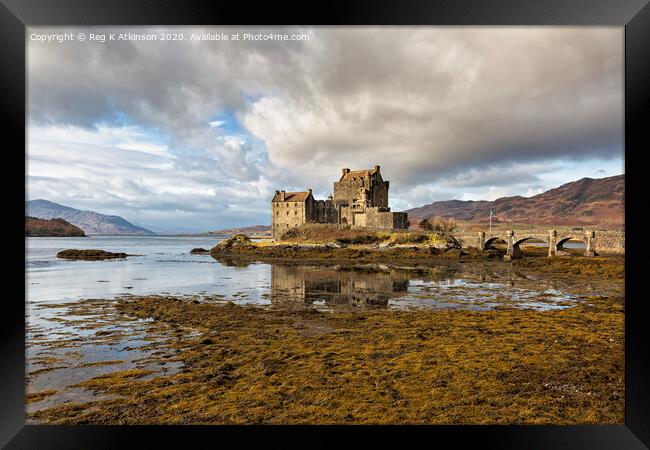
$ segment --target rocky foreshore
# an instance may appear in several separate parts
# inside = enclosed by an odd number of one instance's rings
[[[297,259],[302,262],[309,261],[321,261],[330,262],[340,260],[363,262],[396,261],[417,261],[421,262],[445,259],[472,259],[477,260],[501,258],[502,252],[495,250],[481,250],[474,248],[461,249],[456,245],[451,245],[447,242],[437,243],[411,243],[399,244],[388,242],[377,242],[364,244],[339,242],[335,240],[330,242],[255,242],[244,235],[237,235],[220,242],[210,250],[209,254],[217,259],[225,257],[258,260],[292,261]]]
[[[160,296],[130,297],[112,301],[93,300],[76,309],[77,316],[87,314],[91,328],[97,315],[117,321],[139,321],[147,327],[145,339],[154,343],[148,366],[118,369],[120,361],[108,361],[117,369],[81,381],[75,386],[93,394],[86,402],[66,402],[28,414],[29,423],[68,424],[356,424],[622,424],[624,408],[624,356],[623,297],[587,297],[575,307],[551,312],[511,308],[488,311],[432,309],[428,310],[347,309],[325,312],[314,309],[278,309]],[[161,365],[182,364],[180,371],[155,372],[156,354]],[[56,391],[30,392],[28,400],[36,403],[43,396],[55,397]],[[40,370],[65,369],[64,361],[54,361]],[[103,343],[108,337],[97,332],[94,337]],[[103,319],[102,326],[117,326]],[[58,338],[58,348],[67,345]],[[113,332],[108,338],[120,340]]]

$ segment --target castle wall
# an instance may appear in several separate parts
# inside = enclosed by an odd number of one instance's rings
[[[306,221],[309,223],[331,223],[335,224],[338,223],[338,212],[333,202],[329,200],[313,200],[309,205],[308,212],[306,216]]]
[[[404,229],[408,228],[408,224],[407,213],[399,212],[384,211],[383,208],[367,208],[366,210],[364,224],[359,226],[364,226],[369,228],[390,230],[391,229]]]
[[[274,239],[279,239],[285,232],[306,222],[306,213],[305,202],[272,202],[272,230]]]
[[[338,217],[338,223],[344,225],[352,225],[354,221],[352,213],[352,207],[348,205],[343,205],[337,204],[339,216]]]
[[[369,197],[371,201],[371,205],[382,208],[388,208],[388,190],[389,182],[387,181],[384,182],[378,175],[376,179],[372,179],[371,184],[371,188]]]
[[[352,224],[355,226],[362,227],[368,227],[368,215],[367,213],[368,209],[366,209],[366,212],[362,213],[361,212],[353,213],[353,220]]]
[[[334,192],[333,196],[336,204],[342,204],[351,205],[360,199],[360,192],[361,188],[364,188],[364,180],[362,179],[334,182]]]
[[[370,206],[388,208],[388,189],[389,183],[383,181],[378,173],[366,177],[358,177],[353,180],[346,180],[334,182],[334,202],[338,205],[347,205],[352,206],[353,204],[361,202],[362,198],[361,190],[364,189],[368,190],[367,201]]]
[[[408,213],[404,212],[393,212],[393,228],[396,229],[407,229],[409,228],[408,217]]]

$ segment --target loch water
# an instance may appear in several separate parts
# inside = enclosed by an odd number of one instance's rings
[[[28,395],[50,392],[44,399],[28,401],[26,413],[70,402],[80,403],[115,398],[111,395],[100,395],[79,385],[80,381],[122,370],[147,370],[151,377],[175,374],[183,364],[166,359],[173,356],[165,343],[172,336],[162,331],[152,335],[148,320],[127,319],[111,308],[86,309],[87,300],[98,305],[106,305],[106,299],[132,295],[159,295],[190,296],[201,301],[230,302],[268,308],[316,308],[326,310],[338,308],[383,308],[390,311],[405,308],[454,308],[498,311],[501,306],[545,310],[569,308],[581,301],[577,295],[545,279],[528,279],[511,272],[508,264],[486,264],[470,270],[463,264],[449,262],[427,267],[401,267],[380,264],[324,265],[302,264],[297,261],[287,264],[217,260],[208,255],[189,253],[194,248],[210,248],[224,238],[213,236],[97,236],[82,238],[26,238],[25,290],[26,312],[26,391]],[[57,252],[68,248],[105,250],[130,254],[126,259],[96,261],[75,261],[56,258]]]
[[[443,266],[420,269],[389,266],[360,264],[351,269],[332,265],[324,266],[293,264],[243,263],[213,259],[210,255],[189,253],[194,248],[210,248],[224,238],[213,236],[95,236],[83,238],[26,238],[26,300],[28,304],[67,302],[91,298],[113,298],[125,295],[155,295],[200,296],[242,304],[313,306],[343,305],[356,306],[421,307],[458,307],[476,309],[490,309],[501,304],[536,309],[552,309],[569,307],[574,297],[545,282],[528,283],[512,275],[494,273],[465,273]],[[132,255],[125,259],[97,261],[65,260],[56,257],[57,252],[67,248],[104,250]]]

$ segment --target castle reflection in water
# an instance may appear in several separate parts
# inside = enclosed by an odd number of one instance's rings
[[[574,305],[575,297],[561,288],[552,280],[547,280],[542,283],[537,279],[529,279],[524,275],[517,274],[509,265],[501,271],[487,270],[482,266],[468,267],[445,265],[426,267],[401,267],[379,264],[371,264],[348,267],[337,265],[269,264],[225,258],[216,258],[222,265],[244,268],[252,264],[260,264],[269,268],[269,272],[263,271],[269,278],[264,277],[259,288],[253,288],[260,296],[258,300],[269,301],[273,307],[283,308],[331,306],[407,307],[464,308],[476,310],[487,310],[502,306],[531,308],[540,310],[569,308]],[[245,303],[244,296],[237,300]]]
[[[315,302],[336,305],[363,306],[388,306],[388,300],[408,291],[409,281],[407,274],[390,271],[386,272],[350,270],[342,270],[338,268],[328,268],[308,266],[272,265],[271,270],[271,300],[273,304],[285,306],[311,305]]]

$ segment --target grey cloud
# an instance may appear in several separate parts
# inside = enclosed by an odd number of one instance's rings
[[[522,173],[512,169],[512,167],[497,169],[493,169],[489,171],[465,172],[456,177],[449,179],[446,178],[437,180],[437,184],[444,188],[468,188],[497,186],[507,186],[520,185],[534,183],[539,181],[539,177],[532,173]]]
[[[443,30],[420,28],[415,31],[399,29],[387,40],[388,30],[355,30],[334,31],[322,38],[337,41],[323,58],[315,59],[306,76],[318,78],[324,72],[323,80],[291,100],[277,100],[266,116],[263,109],[247,113],[247,126],[268,142],[271,160],[287,166],[292,161],[311,167],[311,155],[328,155],[331,165],[344,163],[366,166],[374,160],[392,168],[395,178],[416,183],[461,166],[479,167],[506,160],[519,161],[560,156],[583,157],[606,156],[622,151],[622,32],[614,29],[495,29]],[[282,118],[296,125],[296,133],[286,133],[274,126]]]
[[[171,173],[155,172],[160,180],[191,177],[193,182],[222,193],[229,183],[260,198],[277,188],[309,188],[328,193],[341,167],[362,168],[379,164],[395,188],[421,195],[421,185],[432,184],[431,197],[462,192],[467,188],[539,185],[536,171],[523,168],[556,159],[622,158],[623,108],[623,30],[619,28],[413,27],[319,27],[284,29],[288,32],[308,32],[314,36],[309,42],[211,42],[189,43],[133,42],[48,44],[28,42],[28,101],[30,126],[69,125],[91,128],[125,114],[135,123],[156,129],[168,136],[174,157]],[[229,149],[216,130],[208,128],[209,117],[221,109],[232,110],[242,123],[269,151],[250,141]],[[176,200],[161,204],[136,181],[114,186],[115,192],[139,195],[158,208],[177,208]],[[126,172],[132,159],[120,162],[96,161],[107,172],[119,165]],[[237,27],[174,29],[170,31],[243,31]],[[195,196],[178,197],[178,204],[189,203],[204,205]],[[99,27],[95,31],[144,31],[136,28]],[[250,28],[246,31],[278,31],[274,28]],[[47,32],[53,29],[38,27],[29,31]]]
[[[130,116],[139,123],[154,126],[162,126],[180,136],[184,133],[192,133],[192,128],[205,123],[207,116],[222,108],[241,110],[244,106],[244,92],[253,94],[269,86],[272,77],[284,76],[292,70],[292,52],[302,44],[298,41],[283,45],[266,42],[249,42],[245,43],[118,41],[102,44],[88,41],[82,42],[74,41],[63,44],[52,44],[30,41],[28,51],[28,71],[30,119],[36,124],[53,122],[92,127],[99,120],[111,118],[116,109]],[[150,28],[93,27],[89,28],[74,28],[75,32],[82,30],[87,33],[114,32],[173,32],[236,31],[225,29],[180,28],[168,29]],[[41,33],[62,31],[61,28],[36,27],[29,30]],[[257,33],[265,29],[250,29]]]

